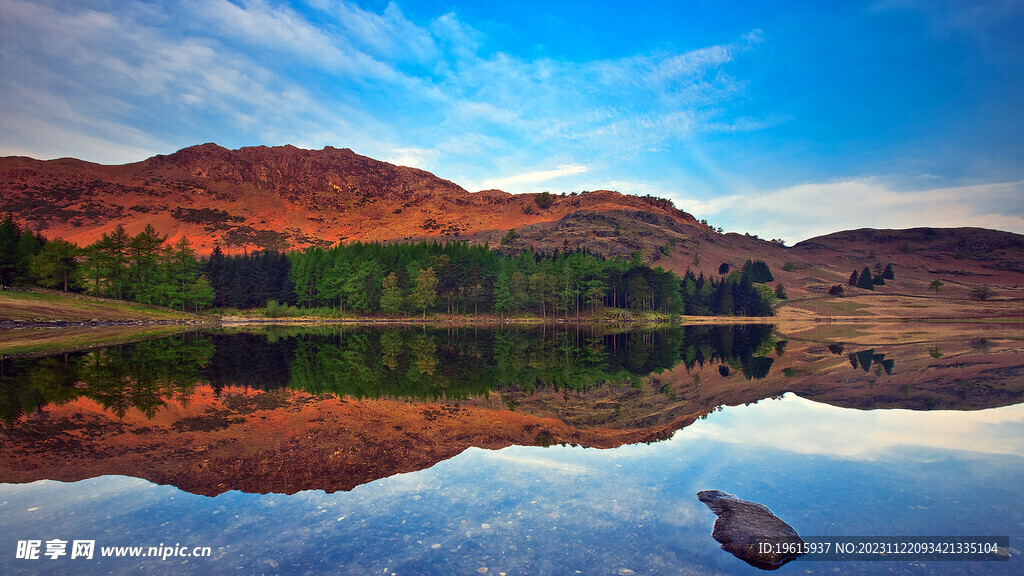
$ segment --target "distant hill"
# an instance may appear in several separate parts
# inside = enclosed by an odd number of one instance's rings
[[[823,297],[833,285],[845,285],[852,271],[893,262],[898,281],[869,295],[890,294],[966,299],[973,285],[995,286],[997,299],[1010,311],[998,315],[1023,315],[1024,279],[1024,235],[976,228],[845,231],[811,239],[790,248],[749,235],[720,233],[664,200],[603,191],[566,195],[511,194],[497,190],[472,192],[425,171],[386,163],[343,149],[304,150],[291,146],[229,149],[205,143],[131,164],[108,166],[72,159],[43,161],[22,157],[0,157],[0,213],[10,213],[26,228],[86,245],[121,224],[133,235],[149,223],[172,241],[187,236],[202,255],[219,244],[225,252],[236,253],[264,248],[291,249],[349,241],[468,240],[514,251],[530,247],[542,251],[584,248],[596,253],[629,257],[638,252],[649,263],[682,273],[688,269],[715,276],[723,263],[736,270],[746,259],[764,259],[795,300]],[[834,310],[811,303],[809,313],[829,314]],[[944,283],[941,293],[928,290],[934,280]],[[904,306],[899,315],[909,314],[915,306]],[[848,295],[864,295],[847,286]]]

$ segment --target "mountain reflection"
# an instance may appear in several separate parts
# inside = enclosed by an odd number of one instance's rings
[[[261,327],[244,331],[184,332],[173,337],[43,357],[4,358],[0,364],[0,482],[28,482],[45,478],[70,481],[107,474],[128,474],[208,496],[231,490],[292,493],[302,490],[345,490],[386,476],[425,469],[471,448],[568,444],[600,448],[659,441],[727,406],[751,404],[792,393],[815,404],[857,409],[900,408],[918,411],[975,410],[1018,404],[1024,399],[1024,341],[1019,330],[980,325],[984,340],[960,324],[953,338],[949,327],[898,333],[891,326],[823,327],[782,335],[769,326],[688,326],[656,331],[608,332],[573,326],[520,330],[357,329],[350,327]],[[791,433],[802,434],[807,427],[794,422]],[[896,427],[907,417],[893,415]]]

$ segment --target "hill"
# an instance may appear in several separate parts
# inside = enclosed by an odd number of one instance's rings
[[[121,224],[133,235],[149,224],[173,241],[186,236],[203,255],[219,244],[228,254],[265,248],[292,249],[350,241],[468,240],[513,252],[529,247],[542,252],[584,248],[596,253],[629,257],[638,252],[646,262],[683,274],[688,269],[717,276],[722,263],[735,270],[748,259],[764,260],[791,297],[785,311],[791,318],[876,316],[908,318],[1023,317],[1024,308],[1024,235],[977,228],[844,231],[808,240],[790,248],[749,235],[718,232],[663,199],[601,191],[567,194],[511,194],[497,190],[472,192],[423,170],[389,164],[342,149],[304,150],[292,146],[228,149],[207,143],[131,164],[108,166],[71,159],[43,161],[20,157],[0,157],[0,212],[8,212],[26,228],[87,245]],[[847,286],[851,272],[893,263],[897,280],[872,292]],[[976,286],[989,286],[992,297],[982,303],[969,297]],[[830,287],[843,286],[847,296],[840,300],[826,296]],[[936,279],[943,284],[939,292],[931,288]]]
[[[173,241],[185,235],[203,253],[219,243],[227,253],[264,248],[302,248],[312,245],[329,245],[344,240],[387,241],[426,238],[461,238],[495,244],[512,228],[555,222],[580,210],[603,212],[611,210],[643,211],[665,217],[695,230],[707,229],[690,216],[665,203],[604,191],[570,197],[554,197],[549,207],[541,208],[533,195],[515,195],[495,190],[470,193],[455,184],[418,169],[399,166],[361,156],[348,149],[305,150],[293,147],[249,147],[231,151],[214,144],[203,144],[129,165],[105,166],[72,159],[42,161],[21,157],[0,158],[0,188],[3,192],[3,212],[10,212],[28,228],[85,245],[121,224],[133,235],[149,223]]]

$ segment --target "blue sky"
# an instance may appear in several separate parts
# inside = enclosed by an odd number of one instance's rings
[[[428,170],[474,191],[493,187],[514,192],[609,190],[670,197],[678,206],[725,229],[793,242],[827,232],[858,227],[982,226],[1024,233],[1024,34],[1024,1],[886,0],[855,2],[532,2],[385,2],[226,0],[132,1],[0,0],[0,154],[49,158],[71,156],[104,163],[126,163],[210,140],[231,148],[257,144],[347,147],[368,156]]]

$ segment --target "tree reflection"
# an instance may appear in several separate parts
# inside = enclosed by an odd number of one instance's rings
[[[151,419],[170,401],[187,406],[197,383],[209,383],[217,394],[227,386],[272,390],[286,388],[358,398],[458,399],[482,396],[493,390],[511,389],[528,393],[539,388],[581,392],[597,386],[638,385],[643,377],[682,365],[688,370],[710,364],[742,373],[747,379],[766,377],[773,363],[767,354],[781,349],[769,326],[681,326],[669,330],[610,333],[579,327],[561,329],[472,331],[462,330],[352,329],[344,327],[276,328],[258,333],[200,332],[49,357],[4,359],[0,368],[0,415],[8,427],[21,416],[48,404],[63,404],[81,397],[90,398],[120,418],[135,408]]]

